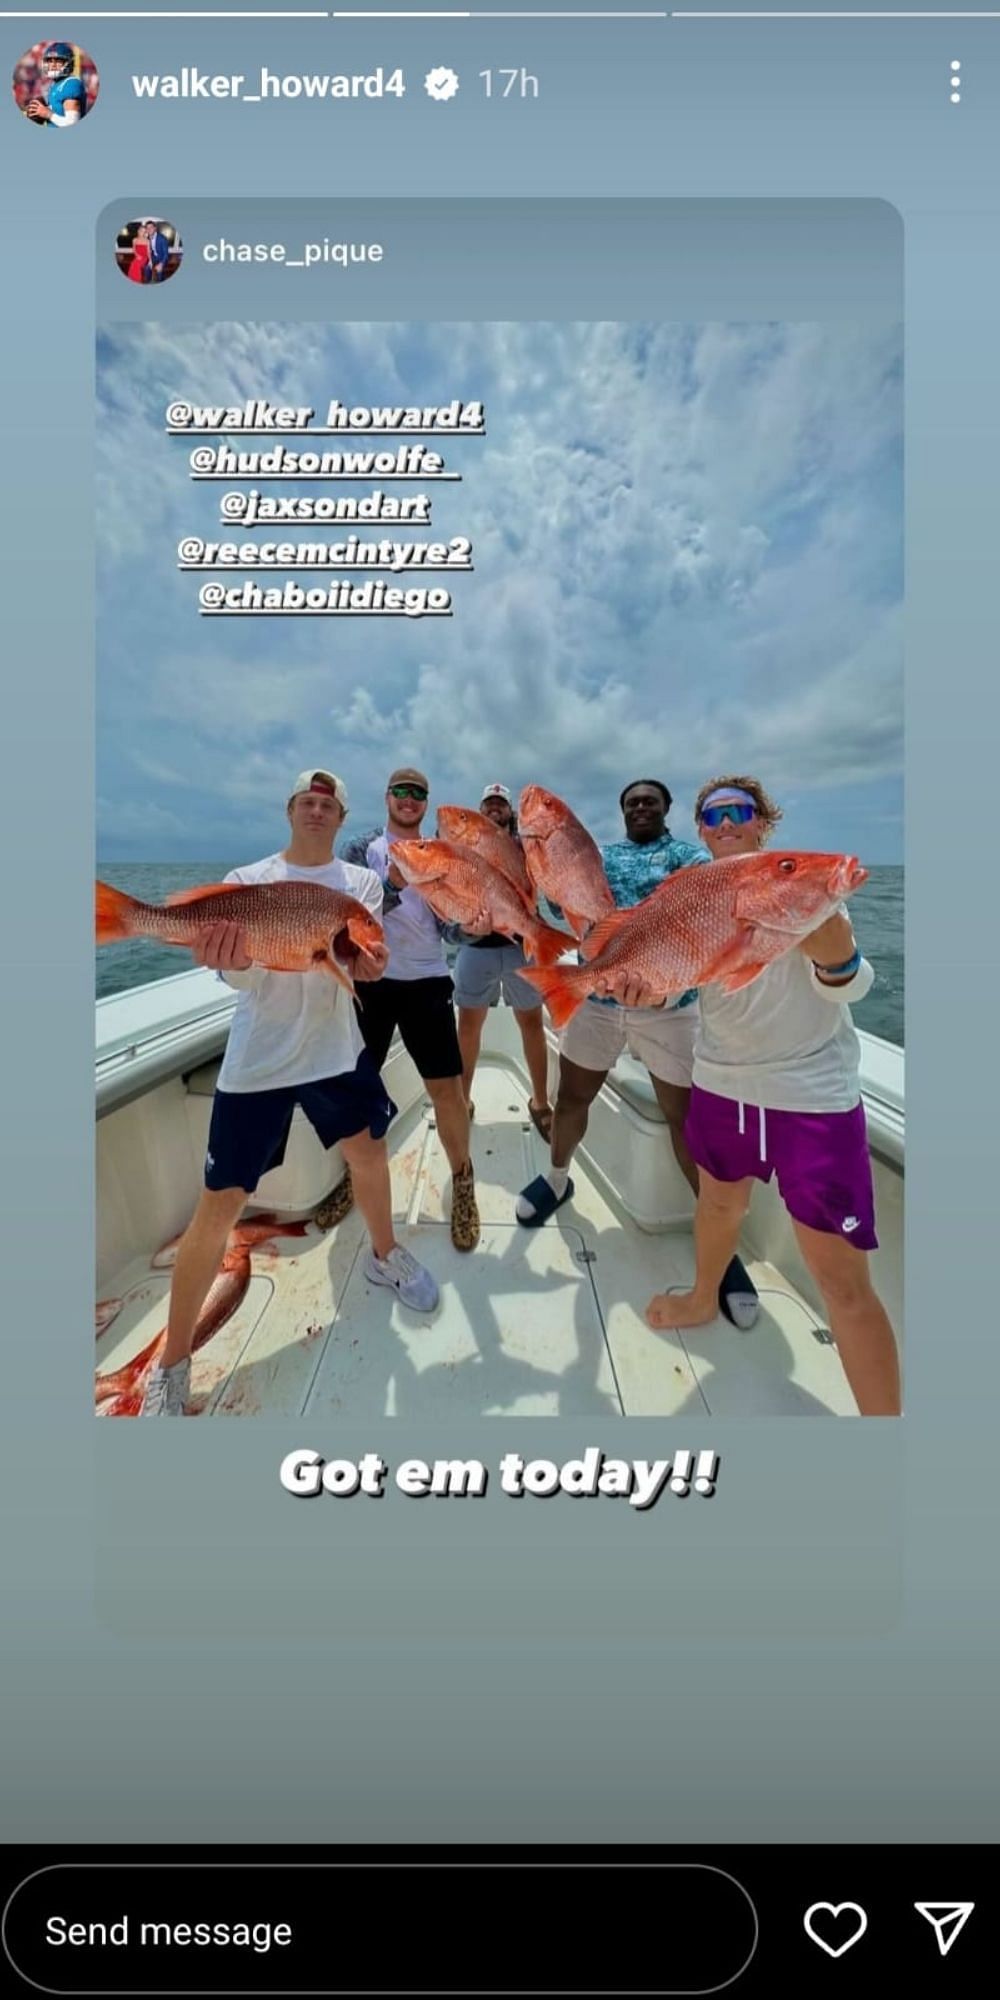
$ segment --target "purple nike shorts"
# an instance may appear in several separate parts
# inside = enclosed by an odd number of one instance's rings
[[[766,1183],[776,1174],[779,1193],[791,1217],[810,1228],[843,1237],[861,1251],[877,1249],[873,1186],[863,1104],[845,1112],[805,1113],[762,1109],[693,1086],[684,1130],[689,1150],[696,1163],[719,1181],[732,1182],[749,1176]]]

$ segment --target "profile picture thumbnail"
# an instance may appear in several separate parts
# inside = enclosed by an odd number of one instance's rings
[[[173,224],[165,219],[146,217],[128,221],[118,232],[116,244],[116,260],[123,275],[132,282],[144,285],[159,284],[172,277],[180,267],[183,251],[181,237]]]
[[[94,107],[99,91],[99,75],[93,59],[78,45],[62,40],[38,42],[20,58],[13,72],[12,88],[16,104],[30,122],[49,131],[63,131],[80,123]]]

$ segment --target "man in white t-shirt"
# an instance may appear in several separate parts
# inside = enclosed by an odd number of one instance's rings
[[[877,1247],[873,1180],[859,1077],[860,1047],[848,1006],[869,992],[875,973],[857,946],[847,909],[842,905],[808,936],[767,965],[749,985],[727,994],[716,981],[702,987],[691,1096],[684,1134],[700,1175],[695,1225],[696,1272],[692,1291],[656,1294],[647,1305],[646,1320],[657,1330],[704,1326],[715,1317],[717,1283],[738,1238],[755,1180],[775,1179],[806,1264],[825,1303],[831,1332],[861,1415],[898,1416],[901,1406],[898,1352],[892,1326],[871,1282],[868,1254]],[[703,785],[694,807],[698,835],[716,861],[755,853],[764,846],[783,814],[756,777],[726,774]]]
[[[240,991],[215,1094],[205,1167],[205,1185],[195,1215],[178,1248],[171,1291],[166,1348],[147,1389],[142,1415],[184,1415],[189,1390],[191,1349],[197,1319],[224,1255],[229,1234],[262,1175],[282,1162],[295,1105],[299,1103],[326,1148],[339,1142],[351,1173],[354,1195],[372,1237],[364,1273],[371,1282],[392,1287],[407,1306],[430,1312],[439,1301],[435,1279],[395,1240],[385,1133],[396,1110],[364,1045],[350,996],[324,969],[300,973],[269,971],[251,961],[244,932],[233,922],[205,926],[193,955]],[[335,774],[317,767],[297,777],[286,805],[292,835],[285,850],[230,872],[225,881],[242,884],[306,880],[353,896],[380,919],[382,886],[374,872],[336,860],[332,848],[348,807],[345,786]],[[381,977],[389,958],[385,945],[359,955],[352,969],[355,982],[373,982]]]

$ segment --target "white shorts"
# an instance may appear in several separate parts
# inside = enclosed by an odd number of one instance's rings
[[[608,1073],[627,1046],[629,1053],[646,1067],[652,1076],[672,1085],[691,1088],[695,1037],[700,1016],[697,1001],[679,1009],[638,1008],[630,1010],[618,1005],[607,1006],[587,999],[570,1020],[560,1039],[560,1055],[585,1069]]]

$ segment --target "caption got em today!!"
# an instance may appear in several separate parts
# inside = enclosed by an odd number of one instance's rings
[[[514,1452],[504,1454],[498,1465],[500,1490],[507,1496],[546,1498],[557,1496],[626,1498],[637,1511],[649,1510],[665,1491],[682,1498],[694,1493],[711,1498],[716,1492],[720,1459],[715,1450],[677,1451],[672,1459],[628,1460],[612,1457],[596,1447],[587,1447],[581,1455],[561,1463],[542,1458],[526,1460]],[[384,1497],[390,1466],[378,1454],[367,1453],[356,1459],[325,1459],[317,1451],[303,1447],[284,1456],[279,1475],[283,1488],[295,1497]],[[486,1494],[490,1478],[484,1463],[476,1459],[405,1460],[395,1469],[394,1484],[406,1497],[480,1498]]]

